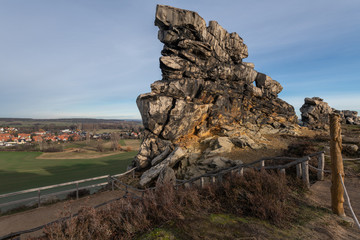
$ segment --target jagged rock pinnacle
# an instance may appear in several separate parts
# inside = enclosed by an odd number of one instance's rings
[[[248,56],[248,50],[242,38],[236,33],[229,33],[215,21],[210,21],[207,27],[204,19],[195,12],[162,5],[158,5],[156,10],[155,25],[159,27],[158,39],[164,44],[160,59],[160,66],[162,73],[162,79],[151,84],[151,92],[140,95],[137,99],[137,104],[140,111],[145,129],[145,136],[138,154],[132,164],[145,171],[142,176],[141,184],[146,185],[157,177],[163,169],[170,167],[175,171],[176,177],[184,177],[207,171],[204,167],[198,172],[190,167],[206,160],[210,166],[233,164],[217,156],[222,150],[240,146],[244,147],[261,148],[260,140],[262,133],[274,133],[288,130],[296,125],[297,119],[293,107],[276,96],[283,90],[281,84],[265,74],[257,72],[254,68],[254,64],[242,61]],[[200,150],[203,143],[214,148],[204,152]]]

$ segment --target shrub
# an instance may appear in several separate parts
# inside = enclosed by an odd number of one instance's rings
[[[78,216],[64,222],[51,225],[45,231],[45,239],[129,239],[137,234],[169,221],[175,222],[180,226],[186,215],[196,216],[199,211],[204,211],[209,214],[221,211],[227,213],[256,217],[279,225],[291,219],[291,215],[296,214],[291,209],[291,204],[294,204],[294,200],[291,196],[291,189],[287,187],[288,182],[285,176],[276,172],[256,171],[245,171],[244,176],[233,174],[226,175],[221,183],[209,184],[202,188],[194,186],[188,188],[180,187],[176,190],[172,185],[168,184],[159,185],[155,190],[149,190],[145,191],[142,198],[135,198],[129,197],[121,199],[107,207],[97,211],[92,208],[84,208],[80,211]]]

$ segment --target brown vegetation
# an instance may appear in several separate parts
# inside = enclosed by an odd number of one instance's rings
[[[296,213],[293,207],[297,200],[294,196],[292,188],[288,188],[288,181],[285,176],[274,172],[258,171],[247,171],[244,176],[234,175],[225,176],[222,183],[206,185],[203,189],[195,186],[188,188],[181,187],[176,191],[172,185],[162,185],[153,191],[146,191],[142,199],[129,197],[120,200],[106,208],[96,211],[91,208],[83,208],[78,215],[65,222],[52,225],[46,229],[44,239],[128,239],[169,221],[175,221],[177,227],[181,228],[187,219],[202,213],[210,214],[222,212],[239,216],[250,216],[265,220],[278,226],[284,226],[285,222],[294,220]]]

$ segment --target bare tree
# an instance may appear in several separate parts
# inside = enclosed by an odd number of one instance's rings
[[[96,150],[99,152],[104,152],[104,148],[102,139],[98,139],[96,142]]]
[[[111,134],[111,144],[113,151],[115,151],[119,150],[120,147],[119,144],[120,137],[118,133],[114,132],[112,133]]]

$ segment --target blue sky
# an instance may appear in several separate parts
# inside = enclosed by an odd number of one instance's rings
[[[0,103],[0,117],[59,118],[66,117],[127,118],[141,118],[135,103],[138,94],[149,92],[151,83],[161,78],[159,59],[162,45],[157,39],[157,29],[154,25],[154,19],[156,4],[165,4],[198,12],[206,21],[215,20],[230,32],[237,32],[248,46],[249,56],[245,61],[254,62],[256,70],[265,73],[281,83],[285,90],[279,96],[293,105],[298,111],[306,97],[320,96],[334,108],[360,110],[360,0],[305,0],[301,1],[287,0],[270,1],[266,0],[222,0],[172,1],[134,0],[130,1],[110,0],[63,0],[59,1],[39,0],[0,0],[0,82],[1,86]]]

